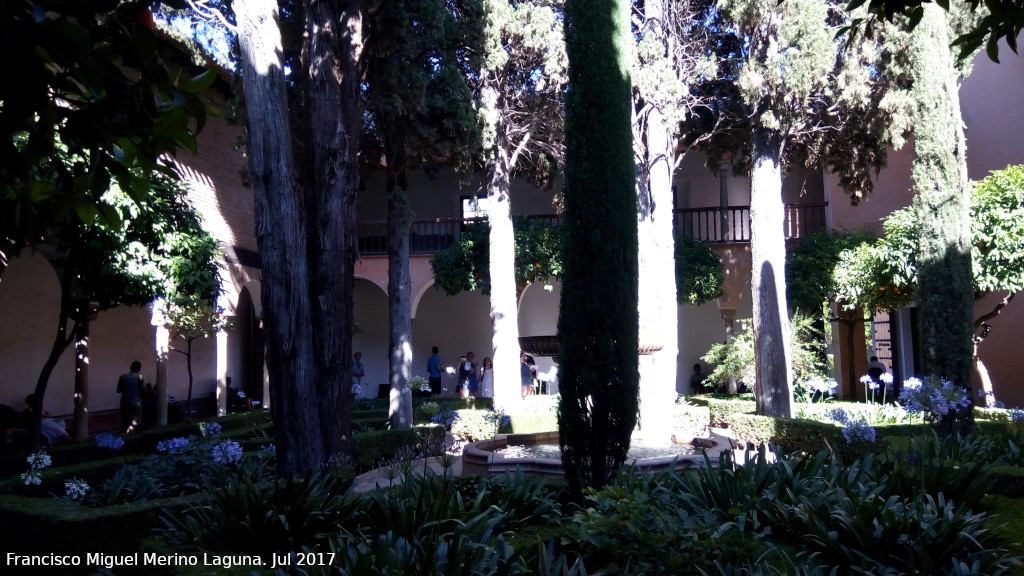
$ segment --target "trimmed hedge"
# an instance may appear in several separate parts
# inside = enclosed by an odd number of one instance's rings
[[[756,409],[756,402],[749,400],[741,400],[724,398],[720,398],[708,395],[704,395],[696,397],[687,397],[687,401],[692,404],[699,406],[706,406],[709,411],[709,425],[715,427],[728,427],[731,423],[735,414],[753,414]]]
[[[409,429],[393,429],[363,432],[353,435],[353,459],[358,473],[377,467],[382,460],[390,459],[403,447],[422,447],[426,444],[443,442],[445,438],[445,431],[443,427],[438,425],[424,425]]]
[[[696,405],[692,403],[682,402],[675,406],[673,418],[673,431],[678,437],[678,441],[689,441],[695,438],[707,437],[711,419],[711,411],[707,405]]]
[[[179,512],[202,501],[203,495],[198,495],[122,504],[117,506],[93,508],[58,499],[7,495],[0,498],[0,513],[5,521],[0,523],[0,535],[6,550],[21,555],[44,555],[54,552],[54,542],[60,542],[62,555],[79,555],[84,563],[86,553],[101,552],[107,555],[131,555],[143,549],[143,541],[151,536],[156,528],[160,527],[162,512]],[[175,574],[174,568],[146,567],[117,567],[117,574]],[[47,574],[82,574],[82,567],[70,567],[66,570],[51,567],[46,569]]]
[[[787,451],[802,451],[815,454],[823,449],[834,448],[844,445],[845,441],[842,435],[842,428],[838,426],[810,420],[782,419],[752,414],[737,413],[732,415],[730,423],[737,440],[741,442],[750,442],[756,445],[770,442],[778,445]]]

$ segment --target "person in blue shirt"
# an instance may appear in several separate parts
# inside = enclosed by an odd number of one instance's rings
[[[432,397],[438,397],[442,389],[442,385],[441,360],[438,355],[439,351],[438,346],[432,346],[432,354],[428,359],[427,363],[428,379]]]

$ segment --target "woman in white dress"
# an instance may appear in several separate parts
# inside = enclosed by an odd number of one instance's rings
[[[494,393],[493,376],[493,367],[491,357],[485,357],[482,363],[479,379],[479,396],[484,397],[493,397]]]

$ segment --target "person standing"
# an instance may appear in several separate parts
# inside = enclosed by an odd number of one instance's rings
[[[458,385],[461,398],[467,398],[471,395],[475,395],[477,387],[477,366],[474,361],[474,353],[469,351],[459,365],[458,376]]]
[[[490,357],[485,357],[482,362],[479,379],[479,396],[489,398],[494,397],[493,370],[493,364]]]
[[[533,393],[533,372],[528,361],[529,356],[524,352],[520,355],[521,364],[520,368],[521,374],[521,394],[524,399]]]
[[[357,395],[362,393],[361,381],[365,373],[363,365],[361,362],[362,353],[358,351],[353,354],[352,377],[353,381],[352,388],[352,393],[357,394]]]
[[[438,356],[439,350],[437,346],[432,346],[432,354],[428,359],[427,363],[428,379],[432,397],[437,397],[441,394],[442,386],[441,360]]]
[[[121,431],[126,434],[131,432],[141,425],[142,413],[142,396],[145,384],[141,373],[142,363],[136,360],[131,363],[130,371],[120,376],[117,385],[117,392],[121,394],[120,402],[121,422]]]
[[[868,374],[877,386],[885,386],[885,393],[888,398],[893,398],[894,391],[892,386],[893,382],[892,377],[885,378],[888,371],[886,365],[878,360],[878,356],[870,356],[868,367]]]
[[[693,373],[690,377],[689,381],[691,394],[702,394],[707,392],[705,384],[706,375],[702,371],[702,367],[700,363],[696,363],[693,367]],[[677,395],[681,396],[683,394],[677,390]]]

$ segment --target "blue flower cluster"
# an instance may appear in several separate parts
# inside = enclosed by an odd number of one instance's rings
[[[227,464],[237,462],[242,459],[243,450],[239,443],[232,440],[225,440],[215,446],[212,451],[214,461],[220,464]]]
[[[826,417],[844,426],[842,433],[844,438],[850,445],[859,442],[874,443],[876,439],[876,431],[867,421],[862,418],[852,419],[842,408],[830,409],[825,414]]]
[[[213,437],[217,436],[222,432],[222,428],[220,424],[216,422],[203,422],[199,424],[200,433],[204,437]]]
[[[957,386],[946,379],[934,376],[927,376],[922,379],[912,378],[905,381],[898,399],[908,412],[918,413],[936,420],[940,420],[952,410],[970,407],[971,402],[965,389]]]
[[[189,446],[189,440],[183,437],[180,437],[158,442],[156,449],[160,452],[166,452],[170,454],[178,454]]]
[[[261,445],[257,455],[258,459],[268,459],[276,457],[276,445],[272,443],[268,445]]]
[[[499,429],[503,426],[508,426],[510,423],[510,417],[502,410],[496,411],[490,408],[484,416],[485,421]]]
[[[445,406],[437,413],[431,417],[431,422],[435,424],[440,424],[449,429],[459,417],[458,412],[447,406]]]
[[[100,433],[95,438],[96,446],[112,450],[120,450],[124,445],[124,439],[120,436],[116,436],[109,433]]]
[[[1012,422],[1024,422],[1024,410],[1018,408],[1008,409],[1007,413],[1010,418]]]

